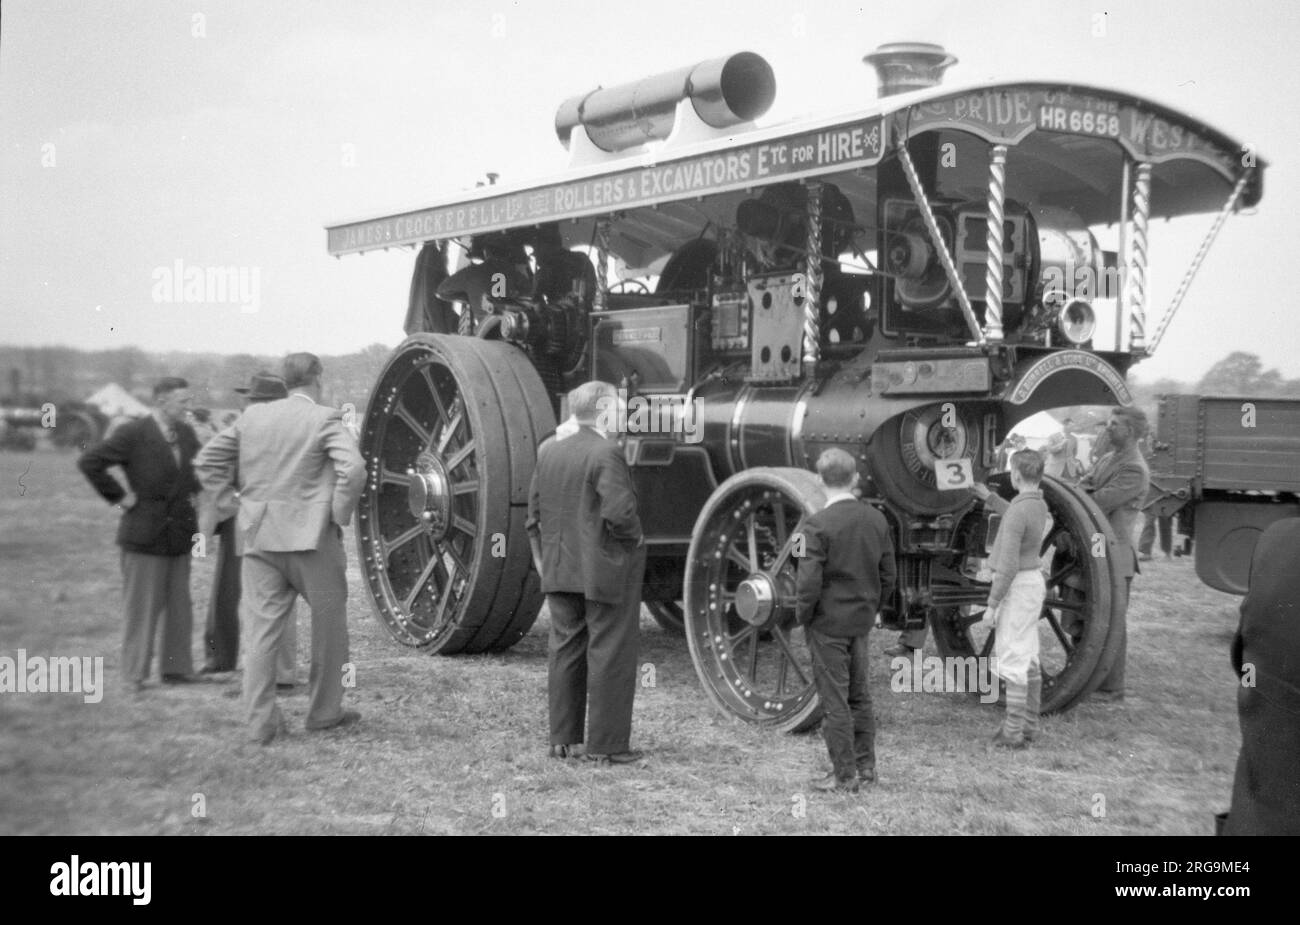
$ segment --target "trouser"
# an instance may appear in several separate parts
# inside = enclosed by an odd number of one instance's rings
[[[275,701],[276,661],[293,614],[294,600],[301,593],[311,610],[311,665],[309,675],[308,726],[327,725],[342,715],[342,673],[350,655],[346,617],[346,558],[339,529],[328,531],[316,550],[292,552],[249,552],[242,558],[242,612],[248,637],[243,689],[251,735],[256,739],[277,729],[281,718]]]
[[[1118,650],[1113,666],[1107,676],[1098,687],[1098,690],[1110,693],[1123,693],[1125,686],[1125,667],[1127,651],[1127,634],[1126,630],[1127,608],[1130,597],[1132,576],[1125,579],[1124,584],[1122,607],[1116,607],[1112,609],[1112,615],[1119,613],[1121,623]]]
[[[205,668],[214,671],[233,671],[236,667],[239,648],[239,610],[241,561],[235,552],[235,517],[220,522],[216,528],[218,544],[212,590],[208,606],[204,637],[205,649]]]
[[[240,634],[241,558],[236,553],[235,530],[236,519],[232,517],[219,523],[215,531],[219,541],[213,585],[208,607],[204,637],[205,647],[205,668],[211,671],[233,671],[237,666]],[[277,684],[294,684],[296,679],[297,632],[295,615],[291,613],[277,655]]]
[[[645,555],[642,547],[635,552],[628,578],[625,599],[616,603],[594,602],[576,593],[548,593],[547,600],[551,626],[548,650],[548,692],[551,745],[572,745],[585,742],[589,754],[615,754],[630,751],[631,727],[637,672],[641,594]]]
[[[1144,516],[1144,524],[1140,535],[1138,550],[1141,555],[1147,556],[1151,554],[1158,526],[1159,538],[1161,551],[1168,557],[1172,551],[1172,517],[1159,517],[1147,512]]]
[[[875,769],[875,731],[873,711],[868,685],[868,658],[867,635],[844,637],[826,635],[808,627],[805,634],[812,659],[814,680],[824,713],[822,727],[823,735],[836,777],[841,780],[855,779],[860,770]]]
[[[122,675],[127,682],[142,682],[149,677],[155,637],[161,631],[161,674],[192,674],[191,638],[193,619],[189,585],[190,555],[163,556],[121,550],[121,564],[124,580],[124,634],[122,656]]]

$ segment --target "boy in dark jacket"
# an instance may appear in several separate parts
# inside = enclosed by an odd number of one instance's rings
[[[844,450],[833,448],[821,453],[816,467],[825,490],[826,502],[822,510],[808,519],[804,529],[804,554],[798,562],[796,619],[804,627],[812,659],[814,679],[824,711],[823,733],[833,766],[831,774],[810,784],[816,790],[858,792],[860,782],[875,782],[874,722],[867,680],[867,637],[881,604],[892,597],[897,577],[890,531],[884,516],[852,493],[859,480],[854,459]]]

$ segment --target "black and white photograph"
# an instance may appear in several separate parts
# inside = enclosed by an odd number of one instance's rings
[[[328,835],[1129,836],[1141,853],[1109,841],[1087,884],[1099,896],[1251,897],[1248,849],[1151,838],[1300,834],[1300,330],[1296,317],[1300,7],[1278,0],[1241,6],[1219,2],[554,0],[5,0],[0,28],[0,835],[56,836],[87,849],[50,868],[49,895],[149,898],[149,870],[108,871],[86,837]]]

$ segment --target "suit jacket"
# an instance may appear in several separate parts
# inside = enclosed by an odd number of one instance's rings
[[[896,569],[891,536],[884,516],[872,506],[861,501],[845,499],[833,502],[808,519],[804,527],[805,553],[798,561],[796,617],[799,623],[827,635],[844,637],[866,635],[872,627],[881,603],[892,597],[896,583]]]
[[[190,554],[198,523],[192,496],[199,490],[192,463],[199,447],[196,435],[189,425],[181,422],[174,427],[181,456],[179,465],[153,414],[121,423],[101,443],[86,450],[77,462],[79,467],[99,493],[110,503],[117,504],[127,493],[107,469],[119,464],[125,472],[130,489],[137,497],[136,505],[122,515],[116,541],[124,550],[154,555],[174,556]]]
[[[1149,487],[1149,469],[1138,447],[1135,443],[1126,450],[1107,452],[1080,482],[1080,486],[1089,492],[1108,519],[1119,543],[1117,566],[1122,577],[1131,577],[1138,571],[1136,553],[1132,544],[1133,530]]]
[[[354,441],[344,428],[340,410],[319,405],[298,393],[287,398],[250,406],[235,423],[212,439],[201,451],[195,466],[204,488],[218,494],[239,475],[240,497],[236,536],[239,553],[317,550],[329,530],[348,525],[363,488],[367,469]]]
[[[563,440],[548,439],[541,445],[530,488],[529,512],[526,527],[531,536],[539,538],[542,550],[542,591],[546,593],[580,593],[593,602],[618,603],[626,598],[631,572],[643,538],[631,475],[620,446],[585,425]]]
[[[1247,665],[1253,666],[1254,686],[1238,687],[1238,709],[1242,743],[1235,774],[1231,808],[1223,834],[1300,835],[1300,584],[1300,517],[1275,522],[1260,535],[1252,560],[1249,589],[1241,605],[1241,620],[1231,649],[1232,664],[1239,677]]]

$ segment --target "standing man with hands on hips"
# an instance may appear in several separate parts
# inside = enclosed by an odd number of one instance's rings
[[[129,690],[140,692],[149,676],[154,644],[161,616],[161,679],[164,684],[192,683],[192,606],[189,586],[193,537],[198,527],[194,498],[199,489],[192,463],[199,448],[197,436],[185,419],[192,400],[186,379],[165,376],[153,388],[154,407],[151,414],[120,424],[99,444],[86,450],[77,464],[102,497],[123,511],[117,536],[125,587],[125,623],[121,672]],[[129,490],[125,490],[107,470],[117,464],[127,476]]]

